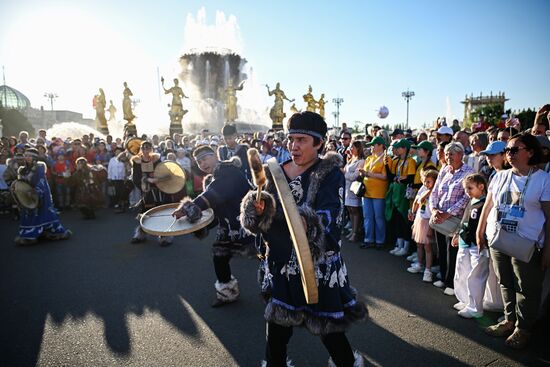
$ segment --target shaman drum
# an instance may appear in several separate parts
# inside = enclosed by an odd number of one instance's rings
[[[202,212],[202,216],[196,223],[190,223],[184,216],[176,220],[172,215],[173,211],[179,206],[179,203],[173,203],[158,206],[151,209],[144,213],[140,219],[140,225],[143,230],[151,235],[162,236],[175,236],[187,234],[194,232],[203,228],[210,224],[214,219],[214,214],[212,209],[207,209]]]
[[[174,194],[180,192],[185,186],[186,179],[184,171],[179,164],[169,161],[165,161],[158,164],[155,168],[154,173],[154,177],[158,179],[156,185],[159,190],[167,194]]]
[[[19,207],[29,209],[37,209],[39,202],[39,197],[33,186],[31,186],[28,182],[21,180],[16,180],[10,185],[10,190],[14,199]]]

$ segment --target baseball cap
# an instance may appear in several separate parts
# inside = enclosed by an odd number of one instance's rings
[[[433,151],[433,146],[431,142],[425,140],[420,143],[416,145],[413,145],[412,148],[417,149],[423,149],[427,151]]]
[[[410,148],[411,146],[411,144],[409,140],[405,138],[402,138],[394,143],[392,146],[394,147],[392,148]]]
[[[437,130],[437,134],[442,135],[450,135],[452,136],[454,134],[453,129],[447,126],[442,126]]]
[[[491,155],[501,153],[503,153],[506,147],[506,143],[502,141],[493,141],[488,145],[486,149],[480,152],[479,154]]]
[[[397,128],[389,135],[391,136],[400,135],[404,135],[404,133],[402,129],[397,129]]]
[[[385,141],[382,137],[378,136],[372,139],[370,143],[367,143],[364,145],[368,146],[372,146],[376,144],[381,144],[385,146],[386,146],[386,142]]]

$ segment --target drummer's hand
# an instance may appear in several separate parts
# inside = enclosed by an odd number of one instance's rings
[[[147,180],[149,183],[156,184],[158,181],[158,179],[156,178],[149,177],[151,178],[147,178]]]
[[[181,218],[181,217],[185,216],[185,212],[183,211],[181,207],[178,207],[171,215],[177,219]]]
[[[254,201],[254,206],[256,210],[256,214],[259,216],[263,215],[265,207],[265,200],[261,200],[259,201]]]

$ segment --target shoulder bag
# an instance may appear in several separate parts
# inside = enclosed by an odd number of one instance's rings
[[[489,245],[491,248],[526,263],[530,262],[532,256],[536,247],[536,241],[530,240],[522,237],[517,233],[517,229],[508,231],[506,225],[502,225],[501,223],[496,223],[496,233]],[[525,185],[520,195],[519,202],[522,207],[523,205],[524,197],[532,171],[530,171]],[[508,187],[510,186],[513,174],[511,170],[510,171],[507,181],[510,180]],[[541,237],[543,232],[540,233],[539,240]]]
[[[448,237],[452,236],[458,232],[461,222],[461,218],[454,216],[450,216],[448,219],[441,223],[436,223],[433,221],[433,217],[431,217],[429,222],[429,226],[436,231]]]

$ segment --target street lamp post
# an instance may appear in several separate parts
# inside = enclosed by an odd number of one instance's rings
[[[407,107],[406,124],[406,129],[410,128],[409,127],[409,103],[410,101],[415,95],[414,91],[409,91],[409,89],[408,88],[406,92],[402,92],[402,97],[405,98],[405,99],[407,103]]]
[[[52,112],[53,110],[53,101],[59,96],[56,93],[52,92],[45,92],[43,96],[50,100],[51,110]]]
[[[338,98],[333,98],[332,102],[336,105],[336,112],[333,113],[335,118],[335,121],[338,128],[340,126],[339,119],[340,114],[339,110],[340,106],[344,101],[344,99],[342,98],[336,97]]]

